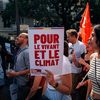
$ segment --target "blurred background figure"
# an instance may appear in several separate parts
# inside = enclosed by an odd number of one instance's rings
[[[76,87],[78,83],[82,78],[81,75],[82,71],[82,67],[79,62],[79,58],[82,57],[84,60],[84,58],[86,51],[86,46],[80,41],[78,39],[79,35],[78,37],[78,32],[74,29],[70,29],[66,31],[67,39],[69,43],[69,57],[68,57],[71,63],[72,75],[72,100],[78,100],[78,99],[80,96],[80,90],[77,90],[76,92]]]
[[[7,90],[5,86],[5,82],[4,73],[2,66],[2,62],[1,53],[0,55],[0,100],[9,100],[8,96],[7,98],[8,94],[7,96]],[[1,51],[2,47],[0,44],[0,49]]]

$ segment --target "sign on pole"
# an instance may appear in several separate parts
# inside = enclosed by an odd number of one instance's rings
[[[28,32],[29,38],[29,49],[30,63],[31,75],[37,74],[40,75],[40,69],[42,73],[45,70],[49,70],[55,74],[61,74],[62,70],[63,53],[63,49],[64,37],[64,29],[62,28],[29,28]],[[34,69],[39,69],[39,72],[37,73],[35,73]]]

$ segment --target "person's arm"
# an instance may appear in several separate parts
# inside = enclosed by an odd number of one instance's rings
[[[69,94],[71,93],[72,85],[72,75],[70,74],[62,75],[61,78],[61,83],[57,83],[54,79],[54,74],[53,76],[52,72],[46,70],[47,74],[46,76],[47,80],[51,86],[52,86],[58,91],[62,93],[70,95]]]
[[[59,84],[57,88],[55,89],[61,92],[66,94],[70,94],[72,89],[72,75],[70,74],[65,74],[67,75],[63,75],[61,76],[62,84]]]
[[[30,69],[26,69],[21,71],[16,72],[18,76],[21,75],[25,75],[29,73],[30,71]]]
[[[88,80],[87,80],[83,82],[79,82],[77,86],[76,85],[76,89],[77,89],[83,86],[88,86]]]
[[[90,65],[88,63],[87,64],[83,58],[79,58],[79,63],[83,65],[84,65],[84,68],[87,72],[90,68]]]
[[[86,51],[86,46],[85,45],[81,45],[79,49],[80,50],[79,54],[80,54],[80,57],[77,58],[75,54],[73,55],[75,55],[74,60],[76,57],[76,61],[75,59],[74,63],[76,66],[77,67],[81,67],[81,65],[79,61],[80,58],[84,59]],[[81,48],[82,49],[80,49],[80,48]]]
[[[74,65],[78,67],[79,66],[79,62],[77,61],[75,52],[73,52],[72,57],[72,63],[74,63]]]
[[[25,75],[29,73],[31,71],[28,69],[24,69],[26,70],[19,71],[17,72],[13,70],[9,72],[7,72],[7,76],[10,77],[14,77],[22,75]]]
[[[28,95],[25,100],[29,100],[32,96],[34,96],[38,89],[39,89],[39,85],[41,81],[42,77],[43,76],[35,76],[33,83],[33,84]]]

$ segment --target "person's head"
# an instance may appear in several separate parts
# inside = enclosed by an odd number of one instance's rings
[[[89,53],[94,52],[94,50],[91,39],[89,39],[87,43],[86,50],[87,48],[87,52],[91,52]]]
[[[92,39],[93,47],[96,49],[100,49],[100,24],[97,25],[96,26],[95,24],[94,29],[92,33]]]
[[[15,44],[19,46],[20,47],[28,45],[28,34],[26,33],[22,33],[16,38],[15,43]]]
[[[64,54],[67,58],[68,56],[68,51],[69,47],[67,41],[64,41]]]
[[[78,32],[74,29],[70,29],[66,31],[67,38],[68,42],[72,43],[72,44],[76,43],[76,41],[78,37]]]

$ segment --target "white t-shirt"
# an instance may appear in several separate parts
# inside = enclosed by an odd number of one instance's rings
[[[63,60],[62,73],[61,75],[69,74],[72,73],[71,68],[71,64],[68,58],[69,57],[67,57],[63,55]],[[61,79],[60,75],[54,75],[54,78],[56,82],[61,83]],[[48,83],[47,87],[50,89],[56,89],[54,88],[50,85]]]
[[[78,41],[74,44],[69,43],[69,57],[68,57],[70,61],[70,63],[72,59],[71,56],[72,49],[73,51],[74,49],[74,52],[76,56],[76,60],[78,61],[78,60],[81,56],[82,54],[86,52],[86,48],[84,44],[80,41]],[[75,66],[76,65],[72,63],[70,64],[72,65],[71,69],[72,67],[72,73],[80,73],[82,69],[83,68],[77,68],[79,67]]]

